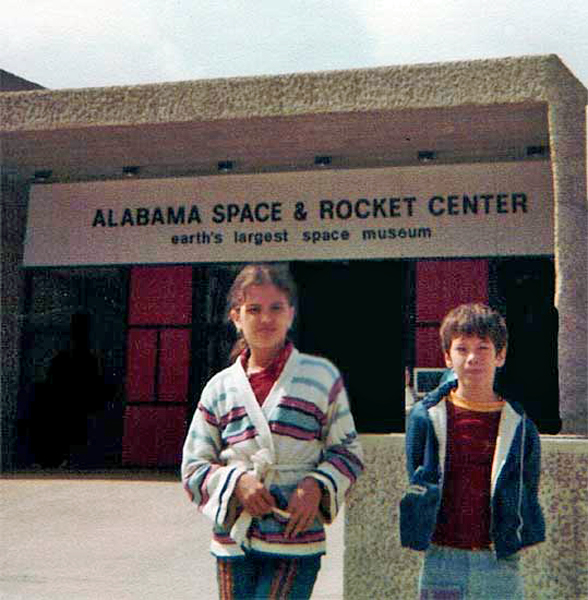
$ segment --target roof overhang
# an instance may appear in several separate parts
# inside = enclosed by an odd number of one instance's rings
[[[420,151],[432,151],[439,162],[514,160],[536,156],[528,149],[549,148],[549,105],[561,98],[586,104],[587,91],[555,55],[542,56],[261,77],[208,80],[151,85],[70,90],[46,90],[0,94],[2,157],[4,167],[27,179],[40,170],[50,171],[56,181],[121,178],[125,166],[139,167],[139,176],[152,177],[209,174],[217,172],[218,162],[232,160],[235,172],[312,169],[316,155],[331,157],[331,168],[416,164]]]

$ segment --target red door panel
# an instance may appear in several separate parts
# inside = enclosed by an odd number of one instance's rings
[[[192,268],[188,266],[175,266],[171,267],[133,267],[131,274],[129,325],[151,325],[190,324],[192,315]]]
[[[126,394],[127,402],[152,402],[155,398],[156,350],[157,331],[152,330],[132,329],[128,331],[127,344],[127,361]]]
[[[159,370],[159,400],[165,402],[187,402],[189,380],[190,346],[191,335],[188,329],[169,329],[161,332],[160,339]]]
[[[126,407],[123,440],[123,464],[137,466],[172,466],[178,464],[181,457],[181,446],[185,433],[191,354],[192,288],[192,266],[153,267],[142,266],[132,268],[130,282],[129,327],[127,341]]]
[[[462,303],[477,302],[488,303],[488,282],[489,268],[487,259],[460,259],[456,260],[419,260],[416,267],[416,335],[415,346],[416,352],[415,367],[445,367],[439,340],[439,327],[447,312]]]
[[[123,450],[123,464],[147,467],[168,467],[178,465],[181,460],[181,451],[187,424],[187,407],[177,406],[129,406],[126,410],[124,427]]]

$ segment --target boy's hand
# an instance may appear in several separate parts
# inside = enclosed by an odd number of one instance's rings
[[[258,479],[250,473],[245,473],[240,476],[235,488],[234,492],[237,499],[247,512],[254,517],[259,517],[271,512],[273,507],[275,507],[275,499]]]
[[[291,516],[284,532],[286,538],[294,537],[309,528],[315,520],[319,512],[319,506],[322,494],[321,489],[317,481],[314,478],[308,477],[301,481],[297,488],[292,495],[289,502],[287,510]]]

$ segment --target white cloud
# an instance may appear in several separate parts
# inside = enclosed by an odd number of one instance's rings
[[[254,0],[124,0],[3,0],[3,16],[7,23],[0,38],[0,67],[52,88],[131,84],[211,77],[240,76],[430,62],[541,53],[557,53],[584,82],[588,83],[588,3],[584,0],[543,0],[539,4],[530,0],[497,0],[473,4],[465,0],[432,0],[416,3],[412,0]]]
[[[11,24],[2,42],[3,67],[49,87],[126,84],[207,77],[265,74],[359,66],[370,61],[371,49],[362,24],[348,8],[346,2],[303,0],[291,3],[260,0],[254,3],[237,0],[219,2],[210,0],[165,2],[150,0],[119,2],[113,0],[91,1],[38,0],[26,3],[18,0],[6,0],[5,12]]]
[[[436,62],[534,54],[559,54],[588,86],[588,3],[584,0],[544,0],[540,3],[530,0],[488,0],[474,4],[466,0],[432,0],[416,3],[412,0],[396,0],[392,2],[377,0],[354,0],[357,12],[377,41],[377,60],[382,64],[400,64],[420,62]]]
[[[132,82],[133,71],[150,65],[150,58],[144,48],[159,44],[157,23],[152,12],[137,11],[138,2],[90,2],[86,0],[71,2],[60,0],[27,2],[25,10],[21,2],[8,0],[7,15],[11,23],[4,35],[0,52],[3,61],[9,56],[8,64],[3,63],[2,67],[51,87],[99,85],[102,78],[109,72],[112,83]],[[55,85],[53,81],[66,83]]]

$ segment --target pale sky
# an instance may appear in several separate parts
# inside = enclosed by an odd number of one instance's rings
[[[583,84],[588,88],[588,0],[375,0],[1,0],[0,29],[0,68],[52,89],[157,83],[208,78],[277,74],[544,54],[557,54]]]

